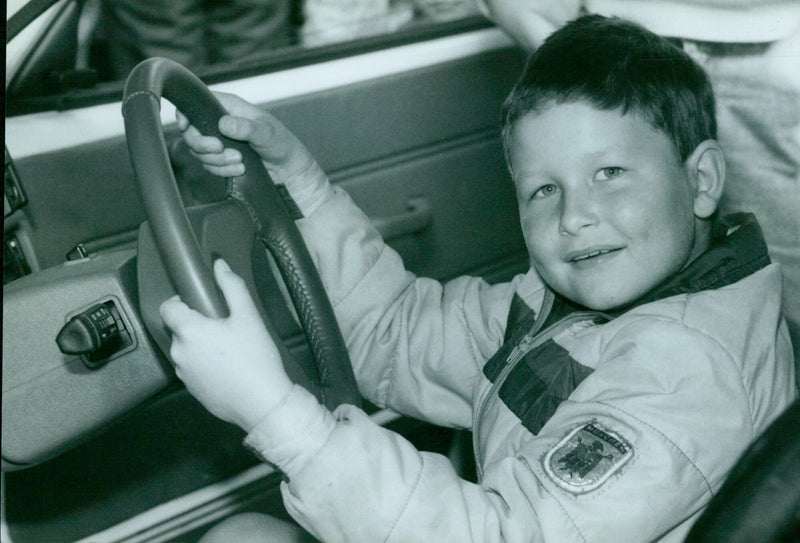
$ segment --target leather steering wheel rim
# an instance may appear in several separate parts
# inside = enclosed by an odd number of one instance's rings
[[[310,255],[294,222],[295,218],[258,156],[248,144],[228,139],[219,133],[217,120],[227,112],[203,82],[180,64],[164,58],[151,58],[138,64],[129,76],[125,86],[122,108],[130,157],[161,260],[175,289],[187,305],[209,317],[222,318],[228,316],[228,309],[202,254],[184,209],[170,162],[160,120],[160,102],[162,97],[173,103],[201,133],[218,137],[241,152],[247,173],[240,177],[228,179],[227,196],[242,207],[256,228],[256,237],[272,254],[284,280],[312,352],[317,371],[314,389],[321,402],[331,409],[343,403],[359,405],[360,398],[345,345],[330,303]]]

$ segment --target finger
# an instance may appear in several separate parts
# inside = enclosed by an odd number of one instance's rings
[[[232,270],[224,259],[217,259],[214,263],[214,271],[217,282],[231,311],[231,315],[257,315],[257,311],[249,291],[243,279]]]
[[[221,92],[214,92],[214,93],[228,113],[238,116],[253,119],[263,114],[263,110],[247,101],[237,95]]]
[[[213,175],[224,178],[230,178],[239,177],[245,174],[246,170],[245,166],[241,163],[235,164],[224,166],[210,166],[206,164],[202,164],[204,169]]]
[[[303,178],[309,175],[325,179],[325,176],[308,150],[276,117],[234,95],[216,93],[221,102],[230,114],[220,118],[218,125],[221,133],[229,138],[248,142],[262,159],[269,172],[283,183],[289,183],[296,178]]]
[[[227,148],[219,152],[202,153],[190,148],[190,151],[193,156],[207,165],[212,166],[226,166],[238,164],[242,163],[242,155],[238,150],[231,148]]]
[[[252,144],[256,144],[261,141],[264,137],[257,128],[256,121],[250,118],[246,118],[241,116],[230,115],[226,115],[221,117],[218,123],[218,127],[221,133],[229,138],[241,141],[245,141]]]
[[[159,310],[161,317],[165,324],[175,336],[181,336],[182,327],[187,324],[198,321],[204,317],[190,308],[177,295],[168,299],[162,303]]]
[[[281,173],[300,171],[307,163],[315,161],[299,140],[274,117],[262,111],[259,116],[252,120],[239,117],[229,116],[221,118],[219,124],[220,132],[229,137],[249,143],[256,152],[262,159],[268,169],[280,167]]]
[[[184,139],[192,150],[198,153],[220,153],[224,151],[224,146],[221,140],[214,136],[208,136],[201,134],[197,128],[192,125],[187,128],[183,133]]]
[[[237,151],[233,149],[226,149],[225,153],[211,154],[200,154],[190,150],[193,157],[202,163],[204,169],[214,175],[227,178],[241,176],[246,172],[246,168],[241,159],[241,154]]]
[[[272,172],[273,168],[281,179],[309,173],[317,164],[316,160],[300,140],[276,118],[267,113],[260,117],[254,122],[255,126],[249,141],[259,154],[263,158],[268,162],[267,166]]]
[[[181,132],[184,132],[190,125],[187,117],[180,112],[180,111],[176,109],[176,119],[178,127]]]

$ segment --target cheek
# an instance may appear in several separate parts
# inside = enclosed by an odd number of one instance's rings
[[[691,246],[694,235],[694,216],[691,202],[684,194],[674,193],[665,194],[660,198],[654,198],[645,205],[640,206],[636,219],[631,217],[629,224],[638,224],[638,232],[642,232],[642,240],[652,254],[653,261],[661,261],[663,265],[673,265],[678,261],[682,261],[682,255],[688,251]],[[636,210],[627,210],[632,214],[636,214]]]
[[[677,183],[677,181],[663,181],[659,183],[646,184],[634,193],[618,194],[604,203],[604,209],[608,211],[607,218],[630,231],[647,233],[656,237],[662,237],[664,233],[683,229],[683,224],[692,223],[693,209],[691,196],[684,191],[662,186]]]
[[[660,226],[673,232],[675,237],[684,238],[691,235],[694,225],[694,208],[692,195],[686,190],[674,190],[665,195],[662,199],[662,205],[652,211],[657,215]]]
[[[549,267],[546,263],[553,262],[557,257],[558,250],[557,244],[552,235],[548,235],[550,231],[545,222],[522,214],[521,222],[523,235],[528,252],[530,265],[535,268],[542,278],[549,282],[550,278]]]
[[[547,227],[545,222],[541,213],[535,214],[521,205],[519,210],[522,233],[529,251],[532,252],[541,248],[546,244],[546,239]]]
[[[526,242],[529,243],[529,238],[531,234],[535,229],[533,216],[523,203],[518,203],[518,210],[521,229]]]

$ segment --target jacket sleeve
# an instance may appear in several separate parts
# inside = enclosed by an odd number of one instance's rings
[[[445,457],[416,451],[405,439],[373,424],[363,411],[344,405],[331,414],[319,406],[311,395],[299,389],[252,431],[247,442],[288,474],[282,490],[287,509],[305,527],[325,542],[351,541],[531,542],[650,541],[671,533],[679,541],[753,435],[745,393],[735,365],[714,340],[674,322],[656,326],[646,322],[632,324],[606,345],[598,346],[601,364],[560,407],[538,435],[520,433],[507,452],[487,465],[480,485],[459,479]]]
[[[332,303],[349,352],[362,395],[378,405],[441,425],[470,427],[473,385],[485,361],[501,345],[511,298],[518,280],[493,287],[478,278],[461,278],[444,285],[431,279],[416,277],[405,269],[399,255],[386,245],[368,220],[343,191],[335,188],[333,196],[310,216],[297,222],[311,253]]]
[[[458,477],[448,459],[442,455],[418,451],[403,437],[373,423],[364,412],[352,406],[343,405],[332,414],[320,406],[312,395],[296,386],[284,403],[266,417],[247,437],[246,445],[285,473],[287,479],[281,485],[284,503],[291,516],[318,538],[325,543],[375,541],[400,543],[427,542],[464,542],[541,541],[535,515],[527,507],[510,509],[500,491],[466,481]],[[504,532],[510,525],[518,536],[507,538]]]

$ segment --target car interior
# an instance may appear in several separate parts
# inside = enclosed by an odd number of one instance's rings
[[[520,71],[526,57],[507,36],[463,2],[397,2],[408,16],[386,33],[364,32],[351,38],[303,44],[301,1],[290,1],[288,38],[272,50],[234,62],[209,64],[190,72],[168,61],[139,65],[129,79],[114,79],[107,65],[107,42],[94,0],[35,0],[9,3],[7,21],[3,287],[2,496],[2,541],[193,542],[214,524],[236,512],[259,511],[289,520],[279,494],[280,475],[241,446],[245,432],[212,416],[185,390],[164,353],[170,340],[157,315],[158,304],[176,292],[195,295],[214,311],[216,292],[208,269],[212,258],[223,255],[257,295],[263,316],[293,365],[287,371],[329,405],[359,401],[375,421],[407,437],[420,449],[446,454],[463,478],[476,479],[469,432],[436,427],[371,405],[359,397],[324,294],[303,299],[296,290],[319,290],[280,195],[253,190],[249,202],[274,199],[283,219],[274,227],[288,238],[292,254],[288,261],[259,243],[260,231],[231,200],[226,182],[204,171],[180,138],[174,119],[174,107],[200,109],[195,122],[214,124],[219,114],[205,98],[208,88],[239,94],[273,113],[309,148],[333,183],[346,189],[415,274],[445,280],[467,273],[502,282],[528,269],[528,256],[518,225],[517,204],[500,143],[500,106]],[[689,538],[693,541],[763,540],[791,541],[800,522],[800,404],[795,404],[752,446]],[[159,108],[138,109],[122,99],[144,89],[164,94]],[[306,307],[328,324],[314,330],[304,317]],[[285,271],[299,262],[300,280]],[[321,347],[308,337],[331,336]],[[244,179],[243,192],[262,182]]]

